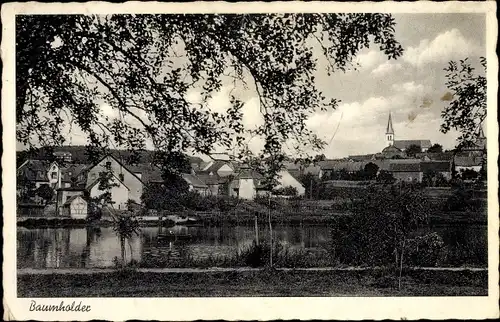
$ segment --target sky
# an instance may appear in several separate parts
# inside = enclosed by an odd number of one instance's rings
[[[468,58],[477,63],[479,56],[485,56],[486,38],[485,14],[394,14],[396,38],[404,48],[404,55],[396,60],[389,60],[375,46],[362,50],[354,60],[361,66],[356,70],[350,70],[344,73],[339,71],[330,76],[326,75],[326,62],[321,59],[316,76],[316,84],[325,95],[342,101],[336,110],[314,113],[307,122],[310,129],[329,144],[322,152],[329,158],[341,158],[347,156],[380,152],[385,146],[385,131],[389,113],[391,113],[395,132],[395,139],[429,139],[433,143],[439,143],[446,149],[453,148],[458,134],[452,131],[446,134],[440,133],[441,112],[448,102],[441,99],[446,93],[444,69],[448,61]],[[252,88],[238,91],[240,97],[245,103],[243,109],[244,116],[243,121],[246,128],[253,128],[262,121],[256,92]],[[224,85],[219,93],[215,93],[208,105],[214,110],[223,111],[229,106],[229,93],[234,87],[229,82]],[[85,144],[86,138],[74,130],[69,134],[71,144]],[[262,147],[262,141],[255,137],[249,143],[250,148],[256,152]],[[192,89],[188,95],[187,99],[195,103],[199,98],[199,91]],[[102,109],[103,114],[113,115],[113,111],[104,103]]]

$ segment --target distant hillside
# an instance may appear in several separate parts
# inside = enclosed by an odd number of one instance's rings
[[[89,159],[87,155],[86,146],[80,146],[70,145],[72,146],[48,147],[41,148],[34,152],[22,151],[16,151],[17,163],[19,165],[27,159],[32,159],[53,160],[52,152],[67,152],[71,153],[72,157],[71,163],[86,164],[90,163]],[[111,149],[110,152],[112,155],[126,163],[129,159],[131,154],[129,151],[123,150]],[[146,150],[139,152],[140,159],[140,163],[151,163],[153,160],[154,151]],[[198,157],[188,156],[191,163],[200,163],[204,160]]]

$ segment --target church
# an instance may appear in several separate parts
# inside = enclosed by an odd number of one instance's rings
[[[386,147],[383,151],[396,153],[399,152],[405,152],[410,146],[415,145],[420,147],[422,152],[426,152],[431,146],[431,140],[395,140],[395,134],[392,123],[392,117],[390,112],[389,115],[386,132]]]

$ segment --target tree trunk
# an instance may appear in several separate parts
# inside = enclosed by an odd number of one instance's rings
[[[403,262],[403,258],[405,243],[405,238],[403,238],[402,249],[401,248],[400,264],[399,281],[399,290],[401,290],[401,282],[402,274]]]
[[[271,201],[270,196],[269,194],[268,201],[268,217],[269,225],[270,243],[270,267],[273,267],[273,236],[272,232],[271,213]]]
[[[122,267],[126,266],[125,265],[125,241],[123,237],[120,237],[121,254],[122,263]]]
[[[254,219],[255,225],[255,238],[256,244],[258,247],[259,243],[259,238],[258,223],[258,219],[256,214]]]

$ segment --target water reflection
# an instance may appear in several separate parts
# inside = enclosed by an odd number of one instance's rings
[[[122,259],[122,250],[119,238],[111,227],[85,228],[29,229],[17,227],[17,263],[19,268],[67,268],[114,267],[116,260]],[[255,237],[255,231],[253,226],[241,226],[224,225],[220,226],[194,227],[177,226],[168,228],[164,227],[142,227],[140,235],[133,237],[125,242],[124,256],[127,263],[133,260],[138,262],[150,259],[160,258],[164,261],[174,261],[181,262],[188,257],[199,259],[232,255],[251,245]],[[328,226],[310,226],[306,225],[296,226],[278,225],[273,228],[273,238],[293,249],[303,249],[307,250],[328,249],[330,229]],[[466,239],[471,236],[486,240],[486,230],[484,226],[467,228],[465,233],[460,231],[456,234],[450,233],[444,235],[445,243],[450,245],[457,242],[457,234],[461,236],[465,234]],[[269,240],[269,230],[267,226],[260,226],[258,233],[260,241]],[[473,245],[479,247],[478,254],[486,254],[486,243],[482,244],[478,242]],[[188,236],[191,238],[169,238],[159,239],[158,235],[169,235],[174,236]],[[458,240],[463,244],[467,240]]]

